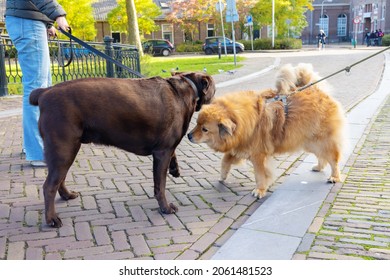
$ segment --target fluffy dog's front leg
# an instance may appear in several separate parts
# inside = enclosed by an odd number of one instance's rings
[[[256,197],[261,198],[265,196],[269,186],[270,186],[272,179],[272,174],[268,168],[267,167],[267,159],[266,155],[258,155],[253,157],[249,160],[252,162],[254,169],[255,177],[257,188],[252,191],[252,195]]]
[[[234,156],[229,153],[225,153],[222,160],[221,167],[221,181],[225,181],[231,169],[231,166],[234,164],[239,164],[241,161],[241,159]]]

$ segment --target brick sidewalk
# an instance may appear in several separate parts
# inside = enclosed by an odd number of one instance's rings
[[[294,259],[335,259],[339,260],[372,259],[390,259],[390,134],[390,97],[385,103],[376,117],[372,119],[371,123],[366,130],[365,135],[358,144],[343,173],[347,175],[344,183],[336,185],[329,194],[318,215],[309,229]]]
[[[223,184],[218,181],[221,155],[215,153],[205,146],[192,144],[185,137],[177,149],[177,154],[181,171],[181,178],[167,177],[167,199],[179,206],[179,212],[173,215],[160,215],[157,202],[153,196],[152,157],[141,157],[115,148],[91,145],[83,145],[66,179],[66,183],[69,189],[79,191],[81,195],[77,199],[69,201],[56,200],[57,210],[65,225],[59,229],[48,228],[44,223],[43,208],[42,185],[46,176],[46,168],[33,168],[26,162],[21,154],[21,114],[0,116],[0,259],[188,259],[208,259],[215,251],[249,216],[263,202],[255,200],[250,194],[255,185],[254,178],[249,166],[245,165],[233,171],[227,183]],[[296,155],[275,159],[276,173],[278,177],[295,164]],[[12,111],[21,107],[21,97],[5,97],[0,100],[1,111]]]
[[[140,157],[115,148],[92,145],[83,145],[66,179],[69,189],[81,192],[80,198],[70,201],[56,200],[57,210],[65,225],[59,229],[48,228],[44,223],[42,212],[43,208],[42,185],[46,176],[46,168],[33,168],[21,157],[21,114],[16,112],[21,106],[21,97],[0,97],[0,259],[151,259],[162,260],[185,259],[190,260],[211,258],[219,247],[242,225],[264,200],[257,201],[249,194],[255,185],[253,174],[250,165],[244,165],[233,171],[226,183],[218,182],[221,156],[203,145],[193,145],[185,137],[178,148],[177,153],[181,174],[180,178],[167,177],[167,199],[179,206],[179,212],[173,215],[160,215],[157,203],[153,196],[152,162],[150,157]],[[296,258],[320,258],[309,254],[316,253],[316,246],[312,251],[308,250],[315,237],[315,225],[318,231],[335,195],[335,189],[320,213],[321,217],[316,220]],[[281,181],[299,164],[300,154],[275,158],[274,165],[275,177]],[[262,65],[254,65],[254,69],[262,69]],[[1,114],[5,111],[12,111],[12,114]],[[269,59],[264,62],[269,63],[274,60]],[[190,127],[194,126],[195,116]],[[386,217],[383,211],[379,214]]]

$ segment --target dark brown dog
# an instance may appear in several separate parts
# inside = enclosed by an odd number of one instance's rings
[[[215,92],[215,83],[211,77],[202,73],[177,73],[166,79],[158,77],[143,79],[124,79],[92,78],[76,80],[61,83],[49,88],[34,90],[30,96],[30,104],[39,105],[40,111],[39,128],[44,142],[45,158],[48,169],[48,175],[43,185],[45,206],[46,223],[54,227],[61,227],[62,223],[55,210],[54,202],[57,191],[62,198],[66,200],[78,197],[78,193],[66,189],[64,182],[68,171],[76,157],[82,143],[94,143],[114,146],[139,155],[153,155],[154,194],[163,213],[174,213],[178,209],[173,203],[168,204],[165,194],[166,176],[169,166],[169,173],[176,177],[180,175],[175,153],[176,148],[187,131],[193,112],[200,109],[202,105],[210,102]]]

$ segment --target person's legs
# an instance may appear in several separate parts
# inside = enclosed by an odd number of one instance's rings
[[[51,86],[50,61],[50,57],[47,39],[47,30],[46,26],[43,22],[6,16],[6,25],[8,33],[18,52],[18,60],[22,70],[23,75],[22,79],[23,85],[23,144],[26,154],[26,160],[33,161],[37,161],[44,160],[43,147],[43,143],[38,128],[39,108],[29,104],[29,97],[32,90],[38,88]]]

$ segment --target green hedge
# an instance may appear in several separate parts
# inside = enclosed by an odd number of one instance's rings
[[[386,35],[384,35],[382,39],[382,46],[390,46],[390,34]]]
[[[175,46],[176,52],[180,52],[178,53],[185,52],[202,52],[202,47],[203,43],[196,42],[194,43],[185,43],[179,44]]]
[[[298,49],[302,48],[302,41],[299,39],[289,39],[285,38],[287,39],[275,39],[274,45],[274,49]],[[254,50],[267,50],[272,49],[272,41],[269,37],[265,39],[257,39],[253,41],[253,46]],[[240,42],[244,44],[245,48],[245,50],[250,50],[252,49],[250,40],[240,40]]]
[[[289,39],[275,39],[274,49],[298,49],[302,48],[302,41],[299,39]],[[194,43],[184,43],[176,45],[176,52],[180,53],[191,52],[203,52],[202,49],[203,42],[198,41]],[[270,38],[264,39],[257,39],[253,41],[254,50],[268,50],[272,49],[272,42]],[[250,40],[239,40],[239,42],[243,43],[245,47],[245,50],[250,50],[252,49]]]

